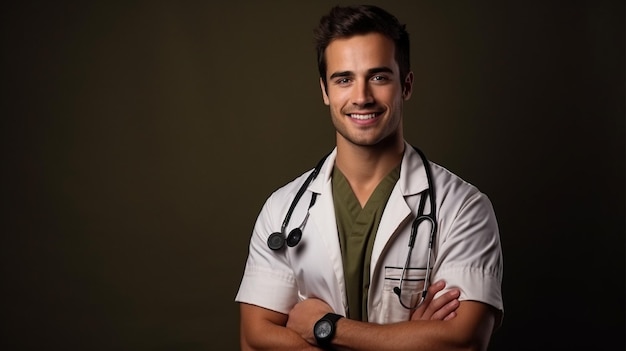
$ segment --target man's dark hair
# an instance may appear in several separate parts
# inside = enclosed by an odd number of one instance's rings
[[[360,6],[333,7],[328,14],[322,17],[318,26],[314,31],[314,38],[316,47],[319,73],[325,86],[327,87],[325,50],[331,41],[335,39],[371,33],[379,33],[390,38],[395,43],[395,58],[399,66],[401,82],[403,82],[410,70],[410,51],[409,36],[405,25],[400,23],[396,17],[379,7],[371,5],[358,5]]]

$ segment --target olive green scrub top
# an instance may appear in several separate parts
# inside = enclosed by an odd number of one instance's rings
[[[348,306],[347,317],[354,320],[367,321],[367,299],[370,282],[369,278],[371,256],[374,240],[384,209],[392,191],[400,175],[400,164],[379,183],[363,208],[361,206],[344,175],[335,167],[333,171],[332,182],[333,196],[343,263],[346,290]]]

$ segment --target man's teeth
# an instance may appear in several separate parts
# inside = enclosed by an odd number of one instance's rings
[[[351,118],[362,120],[370,119],[375,117],[377,115],[374,113],[370,113],[372,114],[350,114]]]

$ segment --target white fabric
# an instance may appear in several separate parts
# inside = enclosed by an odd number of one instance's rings
[[[331,175],[336,154],[334,149],[325,162],[319,175],[310,185],[298,204],[286,229],[286,233],[302,224],[313,191],[319,194],[304,229],[301,242],[296,247],[286,247],[281,251],[272,251],[267,244],[268,236],[279,230],[296,193],[310,172],[305,173],[276,191],[268,198],[259,215],[252,234],[244,274],[235,300],[287,314],[299,300],[309,297],[317,297],[325,301],[339,314],[346,315],[347,302],[345,296],[343,269],[331,189]],[[445,280],[448,288],[457,286],[461,291],[460,300],[473,300],[486,303],[502,311],[503,305],[501,290],[503,263],[498,227],[490,200],[476,188],[437,164],[431,162],[437,210],[438,228],[433,251],[431,281]],[[410,311],[400,305],[393,288],[399,285],[399,280],[407,255],[412,222],[416,215],[421,192],[428,187],[424,166],[419,155],[406,143],[400,177],[392,192],[380,222],[372,253],[368,302],[368,321],[378,323],[388,323],[408,320]],[[417,269],[409,270],[409,278],[422,280],[404,282],[403,292],[411,288],[416,298],[422,289],[427,257],[430,229],[427,222],[419,226],[410,266]],[[428,199],[424,213],[431,213]]]

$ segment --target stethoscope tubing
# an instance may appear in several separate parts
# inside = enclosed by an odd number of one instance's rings
[[[406,260],[400,278],[400,285],[392,290],[398,296],[400,304],[407,309],[415,309],[419,307],[425,299],[430,282],[431,262],[434,241],[437,233],[436,203],[433,179],[429,162],[424,153],[414,145],[413,148],[418,154],[422,160],[424,166],[428,184],[428,188],[426,194],[422,194],[417,214],[412,224],[408,247],[409,247]],[[431,225],[431,234],[429,239],[426,272],[423,289],[415,306],[407,306],[402,300],[401,294],[402,286],[407,269],[409,266],[411,257],[417,234],[417,229],[423,221],[428,221]],[[293,213],[297,205],[310,184],[318,175],[329,153],[322,158],[311,172],[297,192],[292,202],[282,223],[280,232],[274,232],[268,238],[268,245],[271,249],[276,251],[282,249],[286,244],[290,247],[296,246],[300,241],[304,227],[309,217],[311,208],[316,201],[317,193],[313,193],[305,217],[301,224],[290,231],[289,235],[286,235],[286,229]],[[428,196],[430,203],[430,214],[424,214],[424,209],[425,205],[424,196]]]
[[[309,211],[316,201],[317,193],[313,193],[305,218],[301,224],[301,225],[295,228],[286,236],[286,229],[294,211],[301,198],[311,182],[315,179],[321,170],[324,162],[330,154],[329,152],[321,159],[299,189],[294,198],[282,223],[280,232],[273,232],[268,238],[268,246],[273,250],[281,250],[287,243],[287,246],[292,247],[298,244],[301,238],[304,226],[309,216]]]

